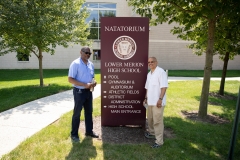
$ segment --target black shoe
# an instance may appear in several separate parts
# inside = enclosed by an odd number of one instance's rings
[[[153,148],[160,148],[162,146],[160,145],[156,143],[155,143],[150,147]]]
[[[145,137],[149,139],[155,139],[155,135],[151,135],[149,132],[145,132]]]
[[[72,142],[76,142],[74,143],[80,142],[80,141],[79,137],[75,137],[71,136],[71,138]]]
[[[85,136],[91,136],[93,138],[99,138],[99,136],[93,132],[91,133],[85,133]]]

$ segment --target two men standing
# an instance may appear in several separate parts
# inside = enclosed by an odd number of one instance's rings
[[[70,66],[68,76],[68,80],[74,87],[73,91],[74,99],[74,108],[73,112],[72,121],[71,140],[75,142],[80,142],[78,132],[80,121],[80,117],[82,108],[84,108],[85,120],[85,124],[86,130],[85,135],[90,136],[94,138],[100,137],[93,132],[92,110],[93,112],[92,100],[93,102],[92,93],[90,90],[91,87],[95,87],[97,83],[92,83],[92,79],[94,78],[94,68],[93,63],[88,60],[92,54],[89,47],[83,47],[80,52],[81,56],[77,59],[72,62]],[[166,95],[165,95],[168,85],[167,76],[165,71],[161,68],[157,66],[157,59],[154,57],[150,57],[148,60],[150,71],[147,76],[146,85],[145,83],[146,94],[144,102],[148,104],[147,112],[148,126],[149,126],[148,130],[145,134],[145,138],[156,138],[155,143],[150,147],[157,148],[163,145],[163,134],[164,130],[163,117],[164,106],[166,105]]]

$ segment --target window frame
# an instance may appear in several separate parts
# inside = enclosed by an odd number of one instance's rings
[[[83,7],[86,7],[89,12],[90,10],[90,15],[86,20],[87,23],[90,23],[91,20],[93,20],[93,18],[96,18],[96,22],[92,22],[92,24],[96,24],[96,26],[91,26],[89,27],[90,31],[90,35],[89,35],[88,39],[96,40],[100,40],[101,35],[100,30],[101,26],[100,28],[100,12],[105,11],[105,13],[109,11],[110,11],[109,14],[115,14],[114,15],[115,18],[117,14],[117,3],[99,2],[87,2],[83,4]],[[95,30],[95,34],[97,34],[97,39],[93,39],[89,36],[92,36],[91,34],[91,30],[92,28],[97,30],[96,32]],[[92,17],[91,12],[94,12],[92,11],[96,11],[96,16],[93,15]],[[105,5],[111,7],[104,7]],[[94,37],[94,31],[93,34]],[[112,10],[112,13],[111,12]]]
[[[17,52],[17,56],[15,57],[17,57],[17,61],[20,62],[29,62],[29,57],[31,57],[27,54],[23,52]]]

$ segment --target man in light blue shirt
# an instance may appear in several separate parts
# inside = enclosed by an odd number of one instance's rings
[[[73,142],[78,142],[80,141],[78,133],[80,122],[80,117],[82,108],[84,108],[85,124],[86,131],[84,135],[89,136],[95,138],[96,138],[100,137],[94,133],[93,130],[92,111],[93,113],[92,99],[93,101],[92,93],[89,89],[96,86],[96,82],[93,83],[92,81],[94,77],[94,67],[93,63],[89,61],[89,59],[92,53],[91,54],[90,47],[86,46],[81,49],[80,53],[80,57],[72,62],[70,66],[68,76],[68,80],[73,86],[74,104],[74,108],[72,118],[72,123],[71,138]]]

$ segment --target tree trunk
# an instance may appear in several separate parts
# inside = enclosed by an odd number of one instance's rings
[[[43,75],[42,62],[43,56],[42,55],[42,51],[43,50],[39,49],[39,58],[38,56],[39,62],[39,73],[40,81],[40,85],[42,88],[44,84],[43,81]]]
[[[222,73],[221,81],[220,85],[219,94],[223,96],[224,94],[225,81],[227,70],[228,63],[229,59],[230,52],[226,52],[224,59],[224,63]]]
[[[201,97],[198,114],[199,118],[204,119],[207,117],[208,98],[209,94],[210,82],[212,68],[213,60],[213,53],[214,41],[215,27],[216,21],[215,19],[211,19],[209,20],[208,21],[208,42],[206,52],[205,62],[204,73],[204,77],[203,81]]]

